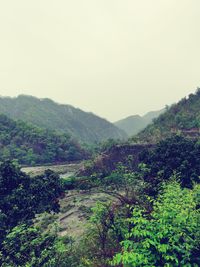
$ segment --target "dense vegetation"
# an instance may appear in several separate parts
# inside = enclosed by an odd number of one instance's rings
[[[71,139],[69,135],[59,134],[53,131],[40,128],[34,126],[21,121],[15,121],[11,119],[4,115],[0,114],[0,161],[8,159],[16,159],[19,163],[29,165],[41,164],[48,163],[56,163],[63,162],[86,159],[88,156],[88,154],[78,143]]]
[[[26,258],[26,254],[22,253],[22,246],[24,246],[24,251],[30,254],[30,249],[26,247],[26,243],[33,251],[34,250],[29,243],[31,238],[35,238],[39,235],[36,230],[27,228],[32,224],[36,214],[41,213],[45,211],[50,212],[50,211],[57,212],[59,211],[59,206],[58,199],[61,195],[63,191],[62,183],[58,175],[50,171],[46,171],[44,175],[39,176],[32,178],[20,171],[19,167],[13,163],[7,161],[0,165],[0,193],[1,197],[0,202],[0,223],[1,227],[0,234],[0,249],[3,259],[1,257],[0,262],[1,266],[22,266],[20,257],[17,253],[17,249],[21,251],[21,259]],[[44,243],[48,241],[41,240],[38,236],[38,242],[40,242],[42,247],[44,247]],[[20,242],[21,235],[22,233],[27,243]],[[38,251],[39,255],[42,252]],[[8,264],[6,263],[9,258]]]
[[[94,143],[104,141],[110,138],[117,139],[122,139],[127,137],[126,134],[111,123],[106,120],[99,117],[91,113],[88,113],[81,110],[73,107],[69,105],[61,105],[56,103],[49,99],[39,99],[35,97],[29,96],[21,95],[16,98],[10,98],[8,97],[0,98],[0,113],[2,113],[13,119],[20,119],[29,123],[32,123],[40,127],[58,131],[62,133],[66,133],[74,137],[83,142]]]
[[[140,163],[136,171],[132,170],[131,158],[127,159],[131,164],[125,166],[120,163],[118,167],[111,175],[105,177],[94,174],[90,177],[83,177],[78,179],[68,180],[68,184],[65,184],[69,190],[71,185],[74,188],[96,190],[103,192],[113,197],[114,201],[106,203],[99,203],[94,207],[89,229],[79,246],[80,262],[78,266],[112,266],[112,265],[129,267],[140,266],[199,266],[200,262],[200,233],[199,229],[200,215],[200,189],[199,184],[200,168],[200,149],[198,141],[188,139],[181,136],[175,136],[159,143],[152,149],[143,151],[140,155]],[[84,264],[81,262],[84,258]]]
[[[173,131],[183,133],[190,136],[193,134],[186,131],[194,129],[197,129],[197,133],[200,126],[200,89],[197,89],[196,94],[190,94],[188,98],[184,98],[176,104],[172,105],[164,114],[162,114],[150,125],[140,133],[139,133],[137,137],[133,138],[134,141],[142,141],[142,142],[146,141],[154,143],[171,135]]]
[[[123,160],[108,170],[104,161],[102,161],[96,173],[93,162],[86,163],[93,166],[91,176],[61,178],[52,171],[46,171],[43,175],[32,177],[21,172],[16,162],[4,161],[0,166],[0,266],[5,267],[105,267],[113,266],[124,267],[200,267],[200,143],[199,138],[186,138],[182,133],[178,132],[154,145],[137,145],[130,148],[130,144],[124,144],[122,154]],[[96,192],[106,194],[106,199],[100,199],[92,209],[86,206],[88,221],[85,232],[78,235],[75,240],[66,234],[62,237],[59,233],[59,222],[48,223],[45,227],[40,218],[59,212],[60,206],[59,198],[69,197],[68,193],[70,189],[74,208],[76,201],[73,195],[87,193],[88,201],[92,193]],[[53,149],[53,141],[60,147],[62,143],[57,143],[50,136],[55,136],[59,139],[64,137],[46,130],[39,129],[19,121],[15,122],[2,115],[0,118],[2,122],[1,132],[3,141],[9,140],[10,142],[5,143],[8,147],[13,144],[25,151],[25,144],[35,144],[34,140],[46,142],[50,142],[48,149]],[[189,116],[190,108],[198,114],[196,103],[200,96],[199,90],[196,95],[192,95],[186,100],[179,103],[183,115],[189,102],[186,122],[185,120],[183,128],[176,124],[179,129],[190,129],[198,126],[198,118]],[[109,151],[115,152],[120,158],[119,147],[111,140],[103,145],[98,151],[107,147]],[[156,126],[160,119],[169,115],[176,106],[174,106],[165,114],[155,121]],[[71,156],[76,155],[76,150],[71,150]],[[24,159],[18,154],[15,158]],[[44,156],[45,149],[39,155]],[[65,208],[70,210],[70,205]],[[70,138],[66,136],[68,143]],[[4,153],[4,159],[8,158]]]
[[[70,236],[59,237],[55,227],[45,231],[34,223],[34,218],[37,213],[54,211],[58,211],[59,205],[57,200],[63,189],[61,182],[57,175],[49,171],[40,176],[31,178],[20,171],[18,167],[8,162],[2,164],[0,168],[1,186],[1,199],[0,203],[1,217],[1,243],[0,250],[2,267],[19,266],[25,267],[30,266],[93,267],[124,266],[128,267],[141,266],[200,266],[200,232],[199,228],[200,216],[199,210],[200,206],[200,192],[199,181],[192,178],[194,174],[198,175],[199,166],[194,164],[192,172],[188,175],[189,188],[184,176],[186,173],[179,168],[184,162],[183,155],[173,154],[174,149],[179,149],[183,146],[187,154],[194,154],[199,159],[199,155],[195,153],[196,148],[193,142],[183,138],[177,137],[160,143],[147,158],[153,159],[156,150],[161,159],[159,165],[161,173],[154,171],[154,179],[158,181],[152,194],[149,190],[152,180],[147,179],[150,175],[152,162],[145,164],[141,162],[136,173],[121,165],[108,177],[101,179],[94,177],[87,178],[87,182],[91,187],[86,189],[102,191],[113,197],[113,201],[98,203],[93,209],[88,231],[74,243]],[[166,160],[166,164],[162,164],[165,153],[171,153],[175,162],[180,158],[178,165],[173,165],[173,161]],[[166,176],[167,171],[171,176]],[[76,183],[77,189],[80,184]]]
[[[112,184],[116,187],[118,192],[122,186],[121,179],[124,173],[143,173],[143,179],[146,185],[146,192],[148,195],[155,196],[163,182],[167,182],[169,178],[175,174],[179,177],[181,186],[185,187],[192,188],[193,184],[200,182],[200,142],[197,140],[190,139],[177,135],[176,135],[161,141],[157,145],[151,146],[142,146],[138,152],[137,158],[132,155],[127,155],[126,160],[117,163],[112,172],[109,165],[106,170],[106,164],[101,165],[97,169],[97,162],[89,162],[85,167],[87,172],[92,174],[89,176],[84,176],[78,179],[72,179],[72,184],[83,186],[86,188],[95,187],[100,185],[107,187]],[[136,153],[135,147],[132,153]],[[130,187],[136,187],[136,183]],[[68,180],[68,185],[72,185],[69,182]],[[109,161],[108,157],[106,161]]]
[[[199,143],[179,136],[175,136],[159,143],[153,150],[145,150],[141,155],[139,167],[137,172],[121,165],[110,176],[99,179],[93,175],[91,179],[94,187],[98,185],[101,190],[115,197],[116,201],[106,204],[98,204],[94,211],[95,212],[92,218],[92,225],[88,233],[89,237],[86,243],[88,247],[87,257],[89,262],[88,266],[111,266],[111,265],[131,267],[138,266],[199,266],[200,262],[200,232],[199,228],[200,216],[200,200],[199,196],[200,192],[199,181],[200,171],[199,167],[200,151]]]
[[[199,230],[200,214],[197,205],[199,205],[200,198],[199,200],[200,189],[199,185],[195,186],[193,190],[181,189],[179,184],[176,182],[172,182],[165,186],[163,191],[157,200],[153,202],[153,211],[148,215],[145,210],[140,207],[135,207],[129,220],[131,227],[130,231],[127,234],[125,240],[121,241],[122,247],[122,252],[116,255],[113,262],[117,265],[122,262],[126,266],[195,266],[199,266],[200,262],[200,228]]]
[[[184,187],[192,188],[193,184],[200,182],[200,145],[199,141],[195,140],[188,139],[181,136],[173,136],[162,141],[157,144],[154,149],[148,150],[145,149],[140,155],[140,161],[146,164],[148,171],[144,177],[145,181],[149,186],[149,193],[155,195],[153,194],[157,191],[160,184],[168,179],[175,173],[180,177],[180,184]]]

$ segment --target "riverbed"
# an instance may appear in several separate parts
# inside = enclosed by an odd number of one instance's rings
[[[26,173],[32,176],[40,175],[44,173],[47,170],[51,170],[59,174],[60,174],[61,177],[66,178],[73,175],[82,167],[84,163],[83,162],[79,162],[77,163],[73,163],[58,165],[43,166],[29,167],[23,167],[21,170]]]

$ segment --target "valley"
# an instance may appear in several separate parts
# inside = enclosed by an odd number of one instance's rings
[[[199,260],[199,223],[200,219],[199,206],[200,178],[199,103],[200,95],[198,89],[197,92],[182,100],[164,112],[142,131],[126,140],[115,140],[109,139],[99,143],[82,143],[68,134],[61,133],[58,129],[41,128],[36,125],[10,118],[6,115],[0,115],[1,160],[0,169],[0,192],[2,196],[0,203],[0,221],[2,228],[0,232],[0,251],[3,256],[0,260],[1,267],[49,267],[107,267],[114,266],[121,267],[127,262],[126,255],[129,255],[130,266],[143,267],[143,262],[147,262],[149,266],[160,266],[160,256],[170,266],[182,266],[182,261],[194,264],[189,266],[198,266]],[[184,248],[181,241],[182,234],[185,238]],[[170,258],[171,250],[175,254],[174,258]],[[171,242],[172,238],[176,238],[175,244]],[[175,253],[178,246],[179,253]],[[160,250],[160,246],[166,248]]]
[[[200,53],[200,0],[138,1],[134,0],[122,1],[111,0],[107,1],[82,0],[70,1],[53,1],[1,0],[0,5],[0,185],[0,267],[200,267],[200,75],[199,71]]]

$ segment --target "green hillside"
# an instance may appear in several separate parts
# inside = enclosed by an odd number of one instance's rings
[[[62,133],[67,133],[71,135],[81,141],[91,143],[104,141],[110,138],[117,139],[122,139],[127,137],[125,133],[112,124],[106,120],[99,117],[91,113],[88,113],[69,105],[64,105],[58,104],[53,101],[49,99],[39,99],[32,96],[21,95],[15,98],[5,97],[0,97],[0,113],[6,114],[9,117],[13,119],[20,119],[24,121],[32,123],[38,126],[58,131]]]
[[[169,137],[174,134],[182,134],[189,137],[193,138],[199,136],[200,122],[200,89],[198,88],[195,94],[191,94],[187,97],[184,98],[177,103],[168,108],[166,112],[162,114],[156,119],[148,126],[135,137],[132,139],[135,141],[139,141],[156,142],[165,138]]]
[[[84,174],[80,172],[72,176],[61,176],[49,170],[39,175],[30,176],[23,173],[15,162],[10,162],[5,159],[13,158],[30,162],[34,159],[46,162],[52,156],[51,160],[65,159],[69,152],[70,158],[79,152],[82,158],[87,155],[77,144],[72,142],[69,136],[38,128],[24,122],[10,119],[4,115],[0,115],[1,152],[4,162],[0,164],[0,223],[1,227],[0,236],[0,266],[8,267],[12,266],[21,267],[35,266],[48,267],[82,267],[137,266],[200,266],[200,230],[199,226],[200,216],[200,144],[198,140],[189,139],[178,135],[162,140],[156,144],[129,144],[114,145],[96,157],[95,166],[91,173]],[[185,132],[192,133],[199,128],[199,118],[200,90],[195,95],[191,95],[169,109],[141,133],[145,141],[156,141],[174,132]],[[90,168],[93,161],[85,161],[85,168]],[[160,136],[153,135],[160,129]],[[64,150],[66,153],[63,159]],[[22,153],[26,153],[24,158]]]
[[[0,117],[0,161],[11,159],[17,159],[19,163],[24,164],[31,165],[47,163],[56,163],[84,159],[88,156],[86,152],[82,149],[78,143],[72,140],[70,136],[62,134],[59,134],[53,131],[33,126],[22,121],[15,121],[9,118],[5,115],[1,114]]]
[[[153,119],[157,118],[158,116],[164,112],[164,109],[157,111],[153,111],[149,112],[143,116],[136,115],[130,116],[124,119],[120,120],[116,122],[115,123],[116,126],[123,130],[127,133],[129,137],[135,135],[145,128],[148,124],[152,123]]]

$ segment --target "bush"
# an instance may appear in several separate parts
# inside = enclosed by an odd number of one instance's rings
[[[116,265],[122,263],[127,267],[156,266],[200,266],[200,230],[199,226],[200,218],[200,214],[197,205],[199,203],[200,185],[195,186],[194,190],[182,189],[177,182],[173,182],[166,186],[165,186],[163,194],[159,196],[158,200],[154,202],[154,208],[152,213],[148,214],[143,210],[139,208],[134,208],[131,220],[132,228],[126,239],[122,243],[122,250],[123,252],[116,255],[113,262]]]

